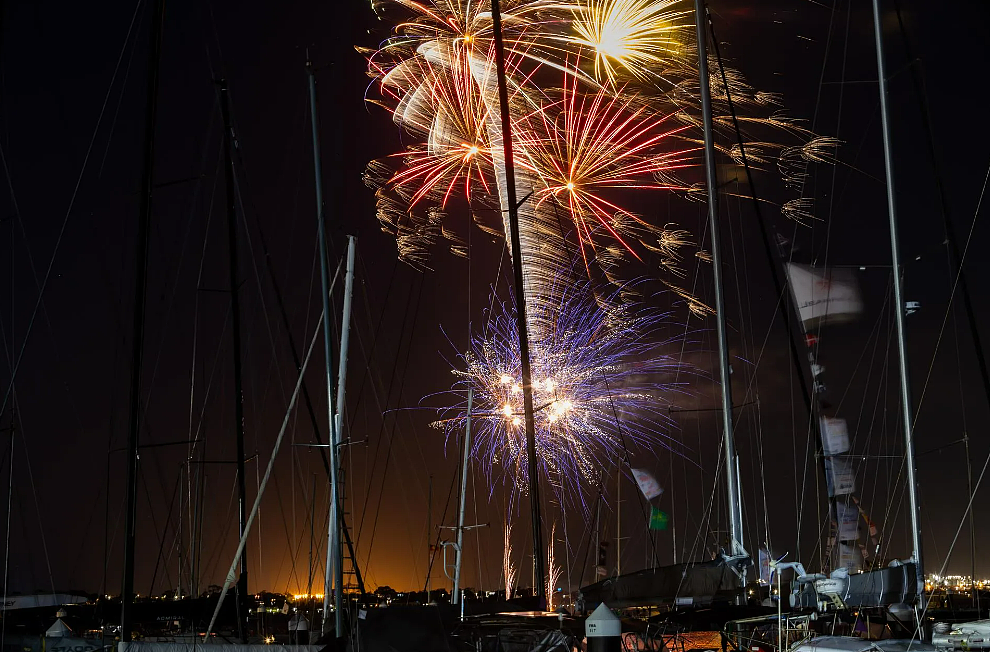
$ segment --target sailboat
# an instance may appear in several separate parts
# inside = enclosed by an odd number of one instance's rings
[[[873,2],[877,46],[894,279],[894,295],[906,458],[914,551],[910,559],[891,562],[887,567],[863,570],[859,539],[859,523],[861,516],[868,529],[867,537],[876,537],[876,531],[854,495],[855,482],[842,457],[850,449],[844,421],[818,413],[819,433],[832,515],[836,525],[833,536],[836,561],[829,575],[807,573],[799,562],[770,561],[778,582],[777,615],[729,620],[723,633],[741,647],[766,646],[803,652],[857,652],[871,649],[894,650],[934,650],[930,644],[918,641],[923,636],[919,608],[924,608],[919,516],[916,487],[911,408],[904,340],[905,303],[902,294],[889,134],[886,81],[878,0]],[[841,279],[841,274],[790,264],[786,267],[791,299],[798,321],[806,328],[861,311],[854,285]],[[814,620],[834,618],[836,611],[856,610],[855,623],[862,622],[864,631],[869,636],[871,608],[883,626],[889,619],[900,625],[893,634],[900,637],[877,642],[860,636],[815,636]],[[660,598],[662,583],[648,584],[649,572],[604,581],[582,590],[586,595],[605,600],[616,606],[641,603],[651,590]],[[980,639],[986,620],[951,631],[944,626],[939,644],[967,645],[970,638]],[[823,370],[811,354],[809,369],[817,393],[823,389],[817,379]],[[790,596],[784,595],[780,578],[784,570],[794,571]],[[669,587],[683,590],[684,583],[669,581]],[[787,616],[783,615],[782,601],[790,600]],[[705,34],[699,26],[699,47]],[[698,2],[699,25],[703,8]],[[805,331],[811,346],[813,333]],[[710,595],[715,586],[704,586]]]
[[[304,375],[317,339],[314,335],[302,364],[298,366],[298,378],[250,514],[246,503],[243,428],[243,392],[241,387],[239,314],[237,296],[237,241],[233,173],[234,134],[230,119],[226,82],[219,82],[219,100],[223,119],[230,278],[234,344],[235,413],[239,526],[239,544],[206,631],[171,637],[169,642],[134,641],[133,636],[135,618],[134,597],[135,528],[137,509],[138,441],[142,408],[141,385],[149,229],[152,201],[158,86],[165,2],[158,0],[152,8],[142,180],[136,266],[129,431],[126,462],[127,477],[123,587],[121,598],[121,633],[120,650],[184,650],[197,644],[213,642],[214,628],[225,608],[224,599],[231,586],[237,584],[234,606],[238,644],[228,645],[232,650],[272,650],[272,639],[252,644],[248,640],[246,611],[248,607],[246,543],[302,385]],[[329,413],[332,500],[328,540],[327,587],[336,571],[336,638],[343,638],[340,528],[341,518],[337,494],[339,462],[337,456],[346,365],[347,339],[354,271],[355,239],[350,238],[345,283],[346,292],[340,348],[339,390],[335,397],[329,301],[331,286],[328,278],[324,212],[315,109],[315,86],[311,66],[307,64],[310,80],[317,195],[317,211],[322,273],[323,312],[321,319],[325,351],[326,385]],[[292,649],[314,652],[324,646],[297,643]],[[303,619],[297,617],[291,627],[296,634],[306,627]],[[324,634],[330,628],[324,618]],[[325,602],[324,613],[330,613]]]
[[[872,1],[879,84],[893,272],[893,294],[899,367],[900,395],[913,550],[910,559],[891,561],[887,567],[862,570],[858,525],[861,515],[868,526],[867,537],[876,537],[877,533],[854,496],[855,479],[841,457],[850,449],[844,420],[819,414],[819,433],[832,515],[835,566],[829,575],[807,573],[799,562],[774,563],[779,588],[782,571],[794,570],[789,599],[793,614],[782,614],[783,592],[779,596],[777,617],[732,623],[740,640],[754,636],[779,650],[789,649],[798,652],[864,652],[868,650],[925,650],[966,648],[971,638],[980,642],[982,622],[965,624],[952,631],[944,625],[930,644],[924,641],[925,586],[921,553],[920,519],[914,456],[913,418],[905,346],[905,318],[908,308],[903,296],[891,155],[888,98],[879,0]],[[792,301],[801,325],[822,325],[830,316],[841,318],[860,310],[855,284],[835,271],[788,265],[787,270]],[[863,632],[861,636],[814,635],[813,620],[831,621],[833,630],[844,612],[852,629]],[[816,396],[824,392],[818,378],[822,370],[811,352],[808,359]],[[813,333],[805,331],[809,346],[813,345]],[[770,626],[759,635],[760,626]]]

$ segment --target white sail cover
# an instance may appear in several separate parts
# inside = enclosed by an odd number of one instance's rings
[[[851,270],[843,269],[817,269],[810,266],[791,263],[787,263],[786,272],[793,291],[800,317],[806,328],[824,324],[849,321],[862,312],[863,305],[856,280]]]
[[[823,449],[826,456],[830,456],[839,455],[847,452],[850,448],[848,430],[846,421],[843,419],[824,417],[821,420],[821,429]]]

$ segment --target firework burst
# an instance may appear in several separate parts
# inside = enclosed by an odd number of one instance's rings
[[[597,301],[579,290],[564,292],[565,301],[553,315],[545,316],[545,337],[532,344],[531,359],[538,467],[558,494],[576,497],[587,480],[594,480],[601,468],[615,463],[627,450],[637,446],[654,450],[670,447],[673,424],[667,414],[670,396],[680,388],[669,381],[678,370],[684,376],[684,367],[675,359],[661,353],[668,342],[657,339],[667,315],[646,316],[645,310],[634,313],[615,301]],[[473,453],[490,475],[498,469],[521,491],[527,486],[527,456],[517,332],[513,310],[502,305],[502,313],[490,321],[488,337],[475,339],[471,351],[463,357],[467,371],[461,371],[457,390],[474,389],[474,406],[472,410]],[[443,410],[437,425],[452,435],[462,429],[466,416],[459,407]]]
[[[575,12],[573,27],[574,34],[570,39],[571,46],[584,47],[593,53],[595,78],[601,81],[607,80],[614,87],[623,70],[639,80],[654,80],[659,72],[681,63],[680,59],[684,53],[684,30],[689,26],[684,19],[691,17],[689,10],[676,8],[681,4],[675,0],[590,0]]]
[[[574,225],[582,252],[585,245],[594,246],[593,232],[604,230],[625,246],[629,246],[611,225],[616,214],[639,219],[603,194],[620,189],[682,190],[682,186],[664,184],[657,181],[661,173],[669,174],[692,163],[691,151],[680,148],[683,143],[675,138],[686,127],[670,124],[669,116],[655,114],[638,95],[615,96],[603,89],[591,95],[580,92],[575,81],[567,82],[560,101],[542,107],[520,121],[522,137],[518,146],[525,156],[520,163],[539,175],[542,184],[536,191],[536,208],[551,200],[564,206]]]

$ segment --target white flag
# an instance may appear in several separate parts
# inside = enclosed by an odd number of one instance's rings
[[[836,503],[837,537],[839,541],[854,541],[858,540],[859,534],[858,530],[859,512],[858,507],[854,505],[849,505],[839,502]]]
[[[659,485],[656,479],[650,474],[643,469],[631,469],[635,481],[647,500],[651,500],[662,494],[663,490]]]
[[[856,546],[839,543],[837,547],[838,559],[837,568],[846,568],[851,573],[858,572],[862,567],[862,555],[860,551]]]
[[[800,317],[807,327],[828,323],[837,323],[851,320],[862,311],[863,305],[856,280],[851,270],[843,269],[818,269],[805,265],[788,263],[786,267],[787,276],[793,290]]]
[[[852,466],[846,461],[841,458],[831,457],[825,458],[825,464],[828,495],[831,497],[851,494],[855,492],[855,475]]]
[[[848,451],[850,447],[849,443],[848,428],[845,420],[836,418],[823,417],[821,420],[821,430],[824,455],[829,456],[839,455]]]

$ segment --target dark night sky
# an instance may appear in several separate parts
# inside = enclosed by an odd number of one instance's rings
[[[231,364],[227,270],[219,118],[213,79],[227,76],[241,158],[237,173],[248,237],[241,228],[247,442],[249,502],[271,451],[296,375],[262,251],[264,238],[298,349],[305,350],[318,316],[314,206],[304,51],[308,46],[317,69],[333,260],[343,255],[345,232],[360,237],[348,409],[355,446],[347,447],[349,518],[360,531],[359,556],[370,586],[421,587],[426,575],[427,502],[433,477],[432,521],[453,522],[453,500],[446,500],[456,469],[457,448],[428,426],[436,411],[404,409],[450,386],[449,360],[466,347],[470,323],[481,324],[492,283],[506,289],[497,272],[504,244],[474,230],[470,263],[438,250],[429,274],[395,263],[395,240],[378,230],[372,193],[359,182],[366,161],[398,150],[402,137],[383,111],[362,101],[368,81],[354,45],[375,47],[388,32],[364,1],[251,3],[220,1],[167,4],[156,152],[154,205],[143,390],[147,406],[142,443],[185,441],[192,422],[206,436],[208,460],[233,458]],[[8,591],[67,589],[119,592],[124,462],[125,423],[149,2],[143,2],[125,48],[134,2],[62,3],[4,2],[0,48],[0,138],[10,182],[0,193],[0,324],[4,350],[0,387],[6,389],[53,252],[58,251],[15,383],[16,437],[6,443],[0,482],[10,483]],[[801,262],[878,266],[859,272],[868,307],[858,323],[825,331],[820,354],[839,414],[855,425],[857,449],[879,457],[862,462],[858,478],[868,509],[889,540],[889,556],[909,555],[903,479],[897,480],[901,451],[891,313],[885,302],[890,275],[872,19],[867,3],[773,0],[746,6],[720,0],[711,3],[723,55],[759,89],[782,93],[789,114],[843,141],[839,165],[814,167],[810,190],[823,221],[795,231]],[[817,465],[806,453],[806,421],[750,203],[725,201],[729,309],[737,401],[760,399],[737,413],[748,547],[770,538],[772,547],[817,568],[824,488]],[[939,342],[951,284],[940,211],[907,56],[891,3],[885,3],[897,188],[908,298],[923,305],[907,322],[919,453],[970,435],[975,474],[986,459],[988,411],[960,301]],[[932,3],[903,0],[903,19],[925,87],[942,181],[961,246],[968,236],[988,164],[990,136],[982,123],[981,79],[987,62],[988,6],[975,0],[949,11]],[[249,549],[252,589],[305,591],[312,487],[316,478],[316,540],[325,532],[326,482],[317,452],[285,442]],[[639,451],[633,464],[652,469],[668,491],[660,501],[676,526],[655,539],[661,564],[707,546],[694,546],[716,466],[719,430],[711,414],[679,413],[677,433],[701,471],[663,451]],[[137,591],[176,586],[177,503],[170,509],[186,446],[148,448],[141,456]],[[960,444],[919,457],[927,570],[940,569],[966,503],[965,462]],[[208,465],[201,586],[222,581],[236,545],[234,474],[230,465]],[[498,588],[505,492],[478,474],[467,519],[494,525],[468,538],[466,585]],[[623,484],[623,571],[641,568],[649,554],[633,484]],[[986,224],[977,221],[966,262],[984,342],[988,338]],[[703,218],[701,206],[662,198],[648,218],[694,226]],[[569,512],[567,531],[576,586],[588,540],[582,516]],[[319,344],[306,380],[318,415],[326,415]],[[683,407],[713,407],[716,395],[709,381],[697,381]],[[308,414],[301,408],[291,420],[290,443],[313,442]],[[963,529],[948,570],[969,571],[968,529]],[[690,359],[711,370],[713,336],[705,330]],[[975,501],[978,540],[990,533],[984,487]],[[516,518],[515,551],[527,550],[525,516]],[[768,175],[757,175],[757,190],[773,199],[779,192]],[[716,496],[712,528],[724,522],[722,499]],[[767,211],[783,233],[796,230],[774,211]],[[562,519],[559,506],[546,506],[547,519]]]

